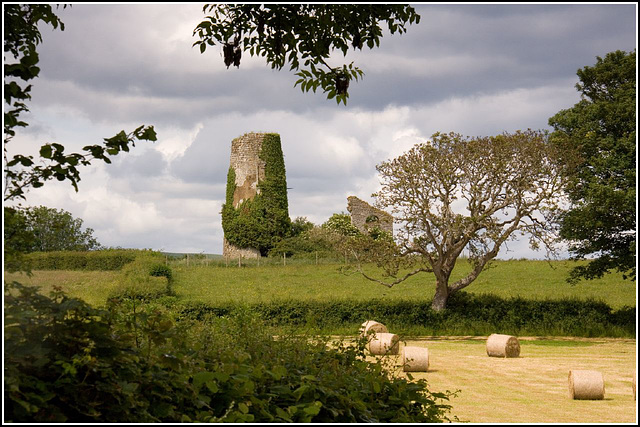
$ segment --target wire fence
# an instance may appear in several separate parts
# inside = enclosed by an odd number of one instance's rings
[[[304,256],[288,257],[284,253],[282,256],[253,258],[241,257],[226,257],[222,255],[200,254],[165,254],[165,263],[170,266],[197,267],[195,266],[214,267],[253,267],[276,266],[299,265],[317,265],[346,264],[350,262],[350,257],[346,256],[328,256],[315,252]]]

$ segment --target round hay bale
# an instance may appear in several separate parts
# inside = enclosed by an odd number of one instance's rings
[[[520,353],[520,345],[517,338],[509,335],[493,334],[488,337],[486,347],[487,355],[491,357],[500,357],[511,358],[518,357]]]
[[[387,354],[396,355],[399,353],[399,339],[398,335],[390,333],[377,333],[373,335],[369,343],[369,350],[371,354],[378,355],[383,355]]]
[[[605,389],[603,376],[601,372],[590,370],[570,370],[568,379],[569,381],[569,395],[571,399],[582,400],[600,400],[604,399]]]
[[[428,371],[429,363],[429,353],[427,348],[411,346],[404,346],[402,354],[402,363],[404,372],[424,372]]]
[[[636,400],[636,373],[634,372],[632,385],[634,401]]]
[[[372,332],[377,333],[388,333],[387,327],[383,324],[373,320],[368,320],[361,325],[360,330],[360,335],[363,336],[367,335]]]

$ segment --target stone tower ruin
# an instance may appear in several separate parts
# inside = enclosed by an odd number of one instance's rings
[[[370,205],[364,201],[354,196],[351,196],[347,198],[348,203],[347,208],[351,216],[351,222],[361,233],[367,233],[373,228],[378,227],[383,231],[387,232],[393,235],[393,216],[385,212]]]
[[[288,220],[288,212],[286,190],[286,178],[284,178],[284,162],[281,151],[279,135],[271,133],[259,133],[251,132],[234,139],[231,145],[230,164],[226,204],[231,204],[235,210],[244,202],[255,199],[257,195],[261,194],[261,184],[265,184],[270,178],[265,175],[273,173],[274,168],[281,168],[282,176],[279,182],[280,188],[284,188],[284,202],[286,219]],[[223,246],[223,256],[231,258],[257,258],[261,256],[259,248],[245,247],[238,247],[228,241],[227,230],[225,230],[225,236]],[[236,226],[235,232],[241,234],[246,228],[238,230]],[[232,200],[230,192],[230,185],[234,187]],[[233,174],[236,181],[231,182]],[[263,159],[270,159],[269,164]],[[265,190],[263,197],[269,193]],[[271,183],[269,188],[274,188]],[[271,152],[271,157],[267,154]]]

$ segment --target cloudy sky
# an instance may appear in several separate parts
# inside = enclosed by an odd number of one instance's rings
[[[348,106],[338,105],[320,93],[301,93],[292,71],[274,71],[259,58],[244,56],[240,68],[225,68],[220,47],[209,48],[203,55],[193,46],[193,30],[204,17],[201,4],[78,4],[56,11],[65,25],[65,31],[42,28],[44,42],[39,46],[41,74],[33,83],[31,112],[23,118],[30,124],[11,142],[10,153],[36,154],[38,147],[47,142],[61,142],[69,153],[143,124],[156,126],[158,142],[137,144],[131,152],[118,155],[110,166],[96,163],[82,170],[78,193],[67,183],[49,182],[42,188],[29,191],[25,205],[40,205],[67,210],[84,221],[103,245],[180,252],[222,253],[222,233],[220,211],[224,198],[231,140],[249,131],[279,132],[286,163],[290,217],[304,216],[319,225],[335,212],[346,212],[346,198],[352,194],[370,202],[379,184],[374,165],[397,156],[438,131],[453,131],[470,136],[491,135],[523,129],[547,129],[549,117],[579,101],[576,71],[615,50],[633,51],[636,47],[637,4],[415,4],[422,21],[402,35],[384,36],[379,48],[335,57],[335,65],[353,61],[366,73],[363,80],[351,83]],[[530,251],[524,239],[502,250],[499,258],[542,258],[545,253]]]

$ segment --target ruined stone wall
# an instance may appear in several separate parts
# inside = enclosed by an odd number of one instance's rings
[[[348,203],[347,208],[351,216],[351,223],[362,232],[366,233],[371,229],[377,227],[393,235],[393,217],[386,212],[372,206],[360,199],[354,196],[351,196],[347,198]]]
[[[230,165],[235,170],[235,182],[236,186],[233,201],[233,207],[237,208],[240,203],[245,200],[253,199],[259,191],[258,186],[259,181],[264,180],[265,174],[265,162],[259,156],[265,134],[251,132],[234,139],[231,146]],[[249,248],[239,248],[228,243],[225,238],[223,245],[223,256],[231,258],[257,258],[261,255],[257,249]]]
[[[251,248],[240,248],[231,244],[224,238],[223,245],[223,256],[230,259],[234,260],[239,258],[244,259],[256,259],[260,257],[260,253],[257,249]]]

